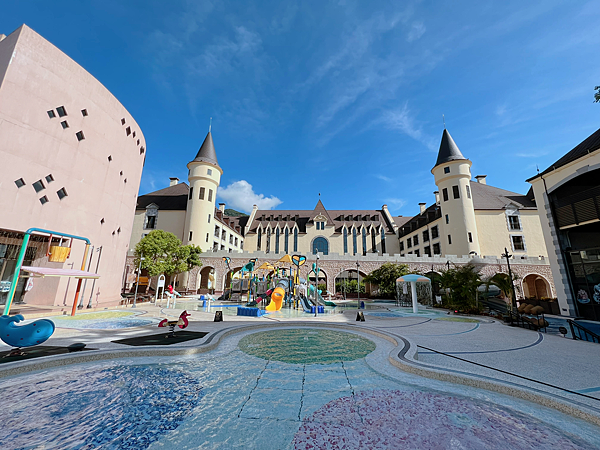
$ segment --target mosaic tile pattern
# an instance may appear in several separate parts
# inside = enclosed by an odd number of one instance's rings
[[[363,358],[374,350],[376,345],[370,340],[351,333],[328,330],[302,329],[285,329],[253,333],[241,339],[239,343],[239,348],[246,353],[263,359],[295,364],[326,364],[339,361],[350,361]]]
[[[202,396],[202,389],[197,379],[185,372],[154,366],[119,366],[93,370],[81,368],[71,368],[37,377],[3,389],[3,394],[0,398],[0,409],[2,413],[2,432],[0,436],[0,446],[3,450],[14,449],[58,449],[62,450],[81,449],[145,449],[164,435],[175,430],[197,405]]]
[[[549,448],[565,450],[570,449],[584,450],[590,448],[588,443],[531,417],[487,403],[427,392],[390,390],[376,390],[363,392],[331,401],[306,418],[293,440],[295,450],[320,449],[441,449],[532,449]]]

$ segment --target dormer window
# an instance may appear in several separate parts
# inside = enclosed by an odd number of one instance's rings
[[[146,211],[144,225],[144,229],[156,229],[157,225],[158,207],[156,204],[151,204],[146,207]]]

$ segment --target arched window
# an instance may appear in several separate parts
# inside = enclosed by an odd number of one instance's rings
[[[275,245],[275,253],[278,254],[279,252],[279,247],[280,229],[278,228],[276,228]]]
[[[385,234],[384,228],[382,226],[381,231],[381,248],[382,254],[385,253],[386,253],[386,249]]]
[[[294,228],[294,242],[293,247],[294,247],[293,251],[296,252],[298,251],[298,228]]]
[[[363,228],[362,231],[362,242],[363,256],[366,256],[367,254],[367,233],[365,228]]]
[[[377,253],[376,240],[376,236],[375,231],[372,227],[371,232],[372,250],[373,253]]]
[[[344,254],[347,254],[348,252],[348,236],[347,229],[348,228],[344,227],[343,232],[343,238]]]
[[[262,231],[259,227],[258,231],[257,244],[257,250],[261,251],[260,250],[261,248],[262,235]]]
[[[353,255],[356,255],[357,253],[357,232],[356,228],[353,228],[352,232],[353,238]]]
[[[284,250],[287,255],[289,252],[288,242],[289,234],[289,230],[290,229],[286,228],[285,229],[284,246]]]
[[[317,251],[322,254],[324,255],[328,255],[328,240],[323,237],[318,237],[314,239],[313,243],[312,254],[316,254]]]
[[[268,228],[266,234],[266,253],[269,253],[270,251],[270,246],[271,230],[272,229]]]

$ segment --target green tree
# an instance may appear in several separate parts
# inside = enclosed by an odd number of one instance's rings
[[[390,296],[395,299],[396,293],[396,279],[401,276],[409,273],[409,269],[406,264],[384,263],[381,267],[367,275],[364,279],[365,282],[368,282],[379,286],[379,296]]]
[[[135,265],[139,265],[141,255],[144,258],[141,262],[142,269],[146,269],[150,277],[162,274],[168,275],[172,275],[188,271],[195,267],[199,267],[202,265],[199,258],[201,251],[199,247],[192,245],[182,245],[181,241],[173,234],[162,230],[153,230],[138,243],[135,248]]]
[[[600,102],[600,86],[596,86],[594,89],[597,91],[594,96],[594,102]]]
[[[470,263],[463,266],[459,266],[443,271],[440,277],[440,283],[442,287],[450,291],[448,302],[454,307],[465,309],[472,309],[476,308],[477,290],[482,283],[479,269],[474,265]]]

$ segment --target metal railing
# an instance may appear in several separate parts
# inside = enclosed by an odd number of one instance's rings
[[[600,336],[589,330],[580,324],[570,319],[566,319],[569,324],[572,336],[574,340],[583,340],[596,343],[600,343]]]

